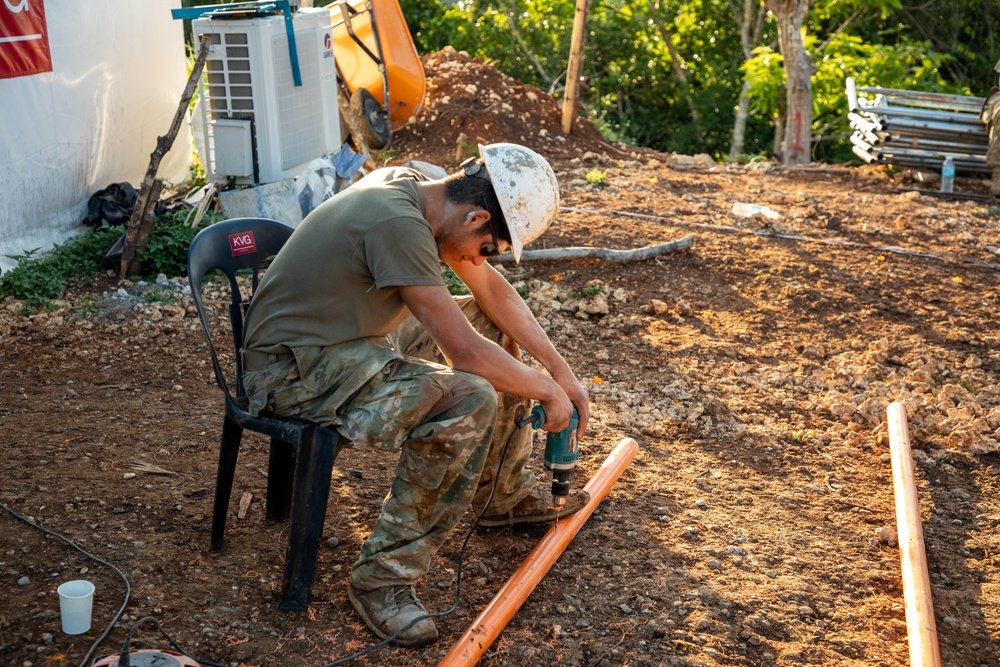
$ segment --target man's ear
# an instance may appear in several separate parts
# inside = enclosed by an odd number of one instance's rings
[[[463,226],[467,227],[473,230],[477,229],[486,225],[490,219],[490,213],[484,209],[476,208],[468,213],[464,222]]]

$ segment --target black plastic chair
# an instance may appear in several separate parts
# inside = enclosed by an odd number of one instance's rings
[[[307,604],[325,519],[333,464],[342,439],[337,432],[309,421],[271,416],[254,417],[248,413],[240,350],[242,344],[244,316],[257,286],[261,266],[279,251],[294,230],[274,219],[240,218],[216,223],[202,230],[191,243],[188,258],[188,276],[195,304],[209,344],[216,380],[225,393],[225,408],[211,534],[211,549],[218,550],[222,544],[240,444],[245,428],[271,437],[267,484],[266,517],[278,520],[292,516],[280,606],[284,609],[303,610]],[[202,294],[205,275],[217,268],[228,277],[232,296],[229,308],[235,360],[235,394],[231,391],[220,363]],[[250,299],[243,300],[236,278],[237,273],[247,271],[252,275]]]

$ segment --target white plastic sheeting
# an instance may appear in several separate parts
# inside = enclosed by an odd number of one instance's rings
[[[139,188],[159,136],[168,132],[187,80],[182,21],[173,20],[169,10],[180,7],[180,0],[44,0],[53,65],[53,72],[0,80],[0,268],[9,269],[16,263],[7,257],[35,248],[48,249],[79,230],[90,195],[112,183],[126,181]],[[157,176],[177,185],[187,177],[192,155],[190,129],[183,122],[170,153],[161,161]]]

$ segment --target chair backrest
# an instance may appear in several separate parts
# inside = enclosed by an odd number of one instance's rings
[[[199,232],[190,245],[188,256],[188,277],[197,311],[208,342],[217,381],[232,399],[232,395],[226,382],[213,341],[211,329],[203,301],[203,287],[206,274],[215,269],[222,271],[229,279],[231,294],[229,317],[231,322],[237,384],[236,397],[244,397],[243,372],[240,350],[242,346],[244,315],[257,288],[260,270],[265,261],[276,255],[293,232],[293,228],[275,220],[260,218],[236,218],[213,224]],[[251,273],[251,293],[244,302],[237,280],[237,274],[248,269]]]

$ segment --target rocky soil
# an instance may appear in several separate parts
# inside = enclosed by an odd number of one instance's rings
[[[691,249],[631,263],[589,259],[501,264],[591,392],[592,420],[576,478],[584,484],[623,437],[635,437],[641,450],[592,517],[484,656],[483,665],[908,665],[907,638],[885,407],[898,400],[907,410],[941,658],[945,665],[995,665],[1000,647],[1000,345],[997,230],[1000,208],[978,181],[959,179],[956,190],[980,197],[946,199],[915,190],[911,175],[867,167],[726,167],[701,157],[667,155],[606,142],[585,122],[564,136],[554,100],[460,54],[444,52],[424,58],[430,85],[424,111],[396,137],[391,163],[419,158],[451,169],[480,142],[522,141],[551,158],[560,179],[564,210],[535,247],[639,248],[693,236]],[[24,317],[9,299],[0,310],[0,502],[32,522],[65,537],[106,564],[94,561],[63,542],[0,511],[0,666],[80,665],[123,604],[124,616],[91,655],[114,653],[135,621],[150,615],[190,654],[225,665],[321,666],[375,643],[346,599],[347,574],[387,487],[394,461],[362,448],[345,449],[337,459],[312,602],[305,613],[277,609],[288,525],[263,518],[268,442],[248,434],[241,454],[225,546],[218,554],[207,550],[222,402],[184,280],[144,285],[110,279],[70,294],[52,311]],[[538,541],[544,530],[474,532],[465,553],[459,609],[438,622],[442,638],[425,650],[379,648],[353,664],[437,664]],[[93,629],[80,637],[60,633],[56,587],[78,577],[97,584]],[[417,592],[434,612],[452,606],[465,521]],[[145,624],[132,647],[169,649],[166,639]],[[735,201],[768,205],[779,217],[736,217]],[[213,287],[211,305],[221,313],[223,292]]]

